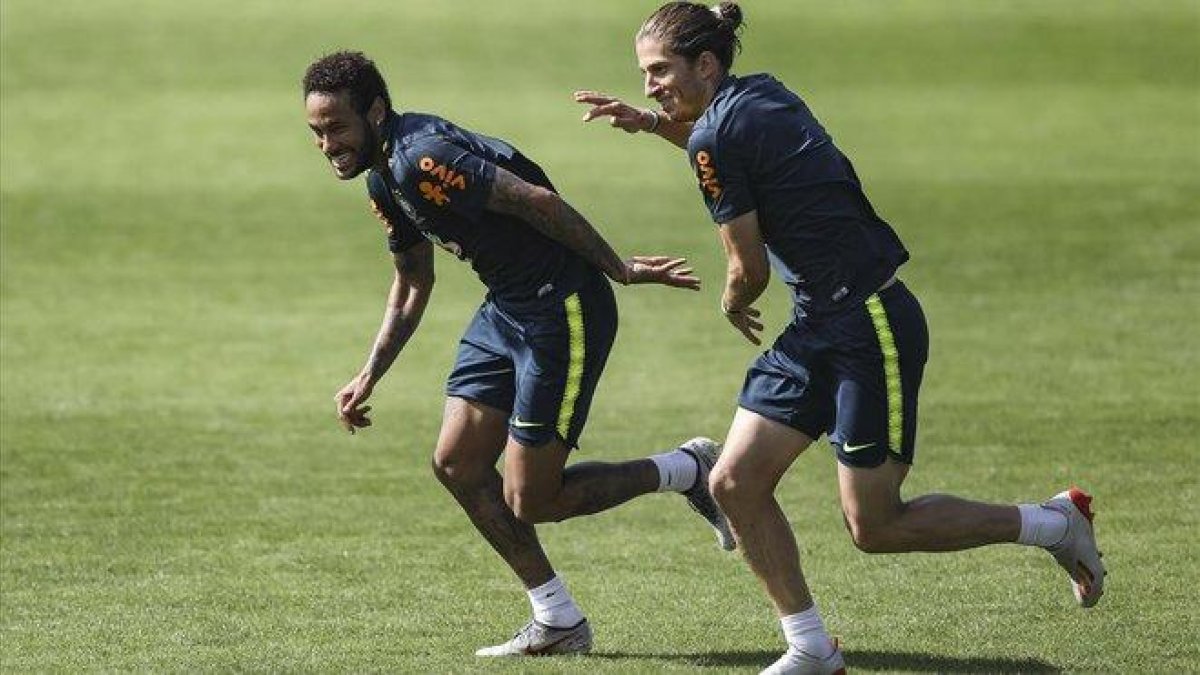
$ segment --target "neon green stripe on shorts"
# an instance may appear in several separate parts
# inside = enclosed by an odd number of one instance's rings
[[[889,444],[892,452],[901,453],[903,438],[903,398],[898,353],[885,309],[878,294],[872,294],[865,302],[877,335],[883,357],[887,399],[888,417]]]
[[[558,433],[564,438],[568,437],[577,399],[581,388],[585,358],[585,343],[582,310],[578,294],[573,294],[564,301],[569,334],[569,361],[566,385],[557,425]]]

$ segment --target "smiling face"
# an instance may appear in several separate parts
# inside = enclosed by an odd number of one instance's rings
[[[337,177],[342,180],[352,179],[376,163],[382,154],[380,138],[378,127],[382,122],[384,115],[382,102],[377,98],[365,116],[355,111],[348,93],[343,91],[335,94],[313,91],[305,99],[308,124],[314,135],[315,144],[327,158]]]
[[[691,62],[685,57],[671,52],[663,41],[651,35],[643,35],[636,41],[635,46],[639,67],[644,77],[645,94],[658,102],[670,119],[677,122],[693,122],[701,116],[712,99],[723,72],[715,56],[710,52],[704,52]]]

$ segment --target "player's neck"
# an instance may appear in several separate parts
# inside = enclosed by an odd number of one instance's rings
[[[389,170],[388,158],[391,154],[392,145],[392,136],[388,131],[389,123],[385,121],[379,131],[379,136],[371,163],[371,167],[376,171],[381,172],[385,172]]]
[[[705,79],[705,83],[700,111],[702,115],[709,107],[712,103],[725,80],[728,75],[724,70],[712,77]]]
[[[372,170],[381,173],[385,173],[389,171],[388,154],[385,150],[385,146],[381,146],[376,152],[370,165]]]

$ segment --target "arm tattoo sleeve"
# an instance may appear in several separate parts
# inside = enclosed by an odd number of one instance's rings
[[[528,183],[505,169],[497,167],[496,175],[488,199],[488,209],[518,217],[543,234],[561,243],[577,253],[618,283],[627,283],[626,268],[625,264],[598,232],[591,226],[585,218],[553,191]]]
[[[431,293],[434,280],[431,243],[423,242],[394,256],[396,271],[390,291],[383,320],[364,369],[373,381],[378,381],[390,367],[404,346],[417,329]]]

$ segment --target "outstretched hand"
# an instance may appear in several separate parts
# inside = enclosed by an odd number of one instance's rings
[[[587,122],[602,117],[609,117],[611,126],[621,129],[629,133],[635,133],[641,131],[647,131],[655,120],[651,120],[649,116],[655,114],[648,110],[636,108],[627,104],[615,97],[597,92],[584,90],[574,92],[574,100],[579,103],[593,106],[583,115],[583,121]]]
[[[683,258],[674,258],[666,256],[634,256],[625,262],[626,270],[626,284],[659,284],[672,287],[699,290],[700,286],[700,280],[694,273],[693,269],[687,266],[687,260]]]
[[[753,307],[747,307],[743,309],[732,311],[724,310],[724,314],[729,322],[749,341],[755,345],[762,345],[762,338],[757,334],[763,330],[764,326],[760,320],[761,312]]]
[[[369,427],[372,423],[366,414],[371,410],[371,406],[362,405],[371,395],[374,385],[366,375],[360,374],[353,379],[335,394],[338,419],[341,425],[351,434],[355,434],[357,428]]]

